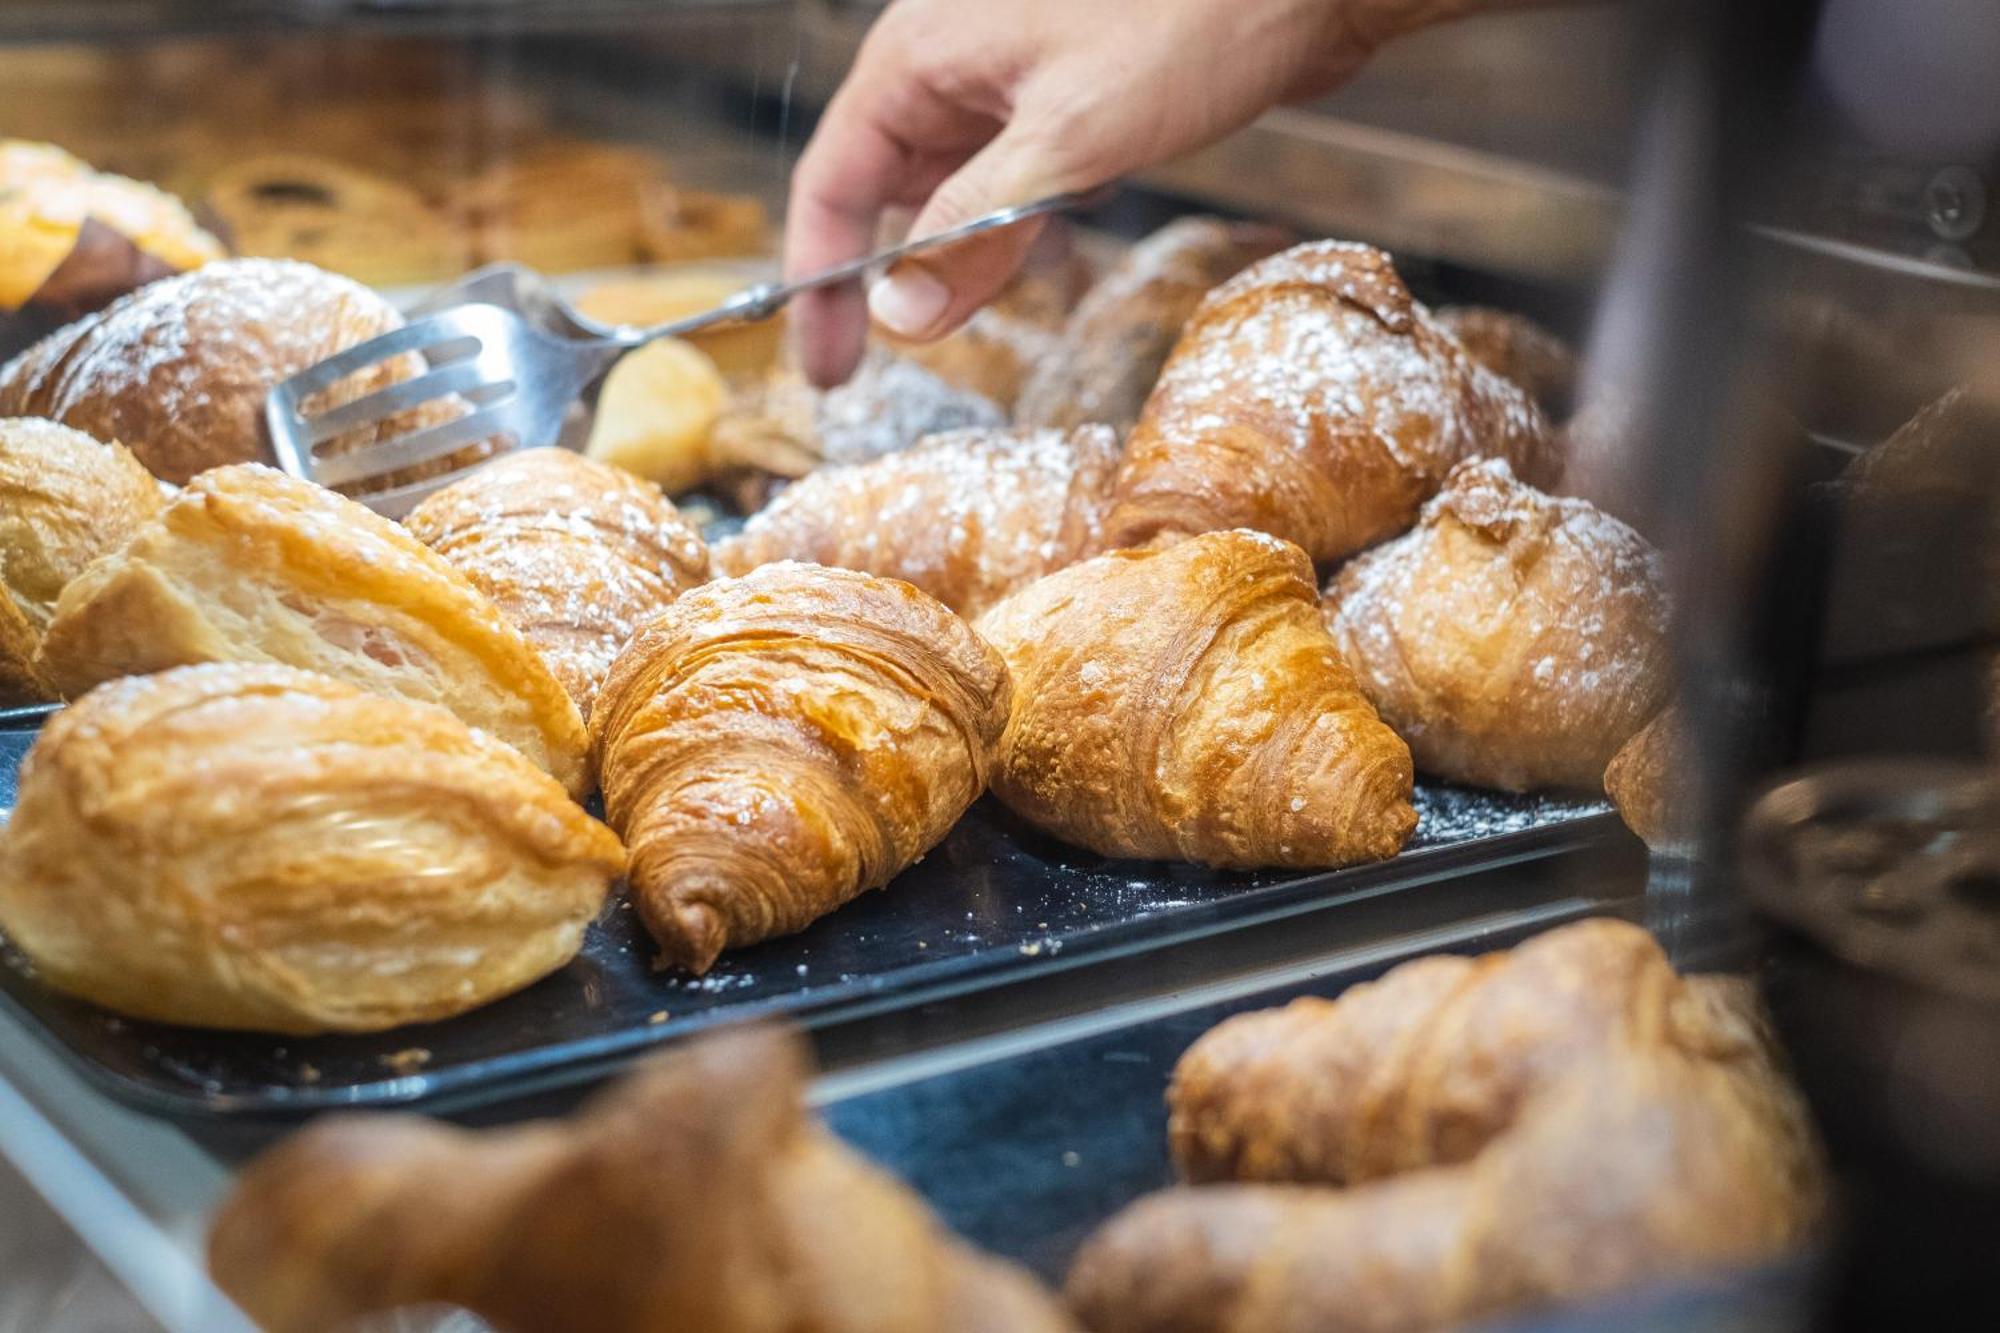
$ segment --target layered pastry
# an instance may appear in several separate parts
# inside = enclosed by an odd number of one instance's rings
[[[648,200],[667,180],[664,163],[647,150],[621,145],[551,140],[507,154],[487,166],[455,202],[474,227],[474,248],[480,262],[515,260],[542,271],[557,272],[634,264],[645,257]]]
[[[21,769],[18,801],[0,842],[0,925],[45,984],[124,1014],[169,1023],[290,1033],[368,1031],[451,1016],[520,988],[568,962],[623,864],[619,841],[518,753],[438,707],[368,693],[318,674],[285,667],[208,664],[119,680],[91,692],[46,724]]]
[[[1679,705],[1671,705],[1657,714],[1616,752],[1604,771],[1604,791],[1628,827],[1654,850],[1686,846],[1691,840],[1695,829],[1697,796],[1692,743]]]
[[[1491,459],[1460,465],[1409,533],[1351,560],[1326,588],[1328,626],[1370,701],[1409,744],[1419,770],[1447,780],[1517,791],[1544,788],[1598,789],[1611,756],[1666,702],[1671,670],[1664,571],[1657,552],[1632,529],[1580,499],[1549,496],[1517,480],[1503,460]]]
[[[7,499],[0,511],[0,706],[17,705],[55,697],[34,669],[34,660],[62,589],[94,559],[120,545],[165,504],[158,485],[127,449],[40,418],[0,418],[0,495]]]
[[[1436,310],[1437,323],[1454,336],[1475,361],[1526,390],[1552,419],[1566,416],[1574,399],[1578,366],[1575,352],[1567,343],[1533,321],[1515,313],[1484,306],[1450,306]]]
[[[330,159],[301,153],[259,154],[230,164],[211,178],[202,204],[242,255],[293,258],[378,286],[395,286],[437,281],[471,268],[469,245],[421,193],[398,182]]]
[[[200,662],[261,662],[311,669],[375,692],[445,707],[475,727],[513,746],[579,796],[588,790],[585,735],[577,707],[520,632],[457,570],[397,525],[332,492],[259,465],[237,465],[204,472],[118,550],[93,564],[63,589],[34,666],[39,676],[68,699],[118,677]]]

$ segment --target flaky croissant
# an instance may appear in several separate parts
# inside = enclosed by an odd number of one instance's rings
[[[1521,389],[1475,363],[1411,295],[1382,251],[1359,245],[1316,241],[1259,261],[1210,293],[1188,323],[1128,443],[1107,528],[1110,545],[1137,546],[1162,538],[1240,527],[1268,532],[1301,546],[1317,563],[1336,560],[1406,528],[1455,464],[1468,457],[1503,456],[1532,481],[1549,483],[1560,469],[1545,418]]]
[[[1438,323],[1455,337],[1475,361],[1521,387],[1551,416],[1566,415],[1574,396],[1578,366],[1574,350],[1560,338],[1522,315],[1484,306],[1446,306],[1435,311]]]
[[[903,578],[965,616],[975,616],[996,600],[1041,575],[1073,562],[1096,547],[1119,452],[1117,437],[1108,427],[1087,426],[1072,430],[966,430],[933,436],[911,449],[866,463],[818,470],[782,492],[738,534],[717,546],[717,564],[736,575],[777,560],[793,559]]]
[[[1655,851],[1688,844],[1698,819],[1695,803],[1700,793],[1693,767],[1696,758],[1681,709],[1675,704],[1663,709],[1616,752],[1604,771],[1604,791],[1628,827]]]
[[[37,674],[67,698],[121,676],[210,661],[277,663],[315,670],[378,693],[444,705],[468,723],[517,748],[579,796],[588,791],[587,738],[577,707],[515,627],[453,567],[396,524],[324,488],[257,464],[213,468],[196,478],[120,549],[97,560],[63,590],[35,661]]]
[[[628,839],[631,885],[642,918],[669,962],[703,973],[722,950],[800,929],[863,892],[880,887],[936,844],[983,789],[1008,708],[1008,678],[999,658],[950,610],[906,583],[788,561],[691,590],[640,632],[613,664],[592,718],[592,736],[608,820]]]
[[[1075,1327],[1030,1276],[952,1237],[912,1192],[846,1148],[802,1109],[806,1059],[800,1042],[767,1031],[712,1037],[663,1058],[598,1097],[571,1119],[474,1133],[410,1116],[343,1117],[317,1123],[251,1164],[221,1209],[209,1238],[209,1266],[219,1284],[270,1333],[329,1333],[366,1314],[437,1301],[463,1306],[507,1333],[787,1333],[1062,1333]]]
[[[1514,790],[1548,787],[1598,789],[1611,756],[1663,703],[1671,683],[1665,576],[1658,554],[1637,532],[1582,499],[1549,496],[1517,481],[1501,459],[1463,463],[1425,508],[1416,529],[1347,563],[1325,591],[1329,627],[1371,702],[1408,743],[1420,771],[1455,781]]]
[[[604,673],[632,634],[684,590],[707,580],[709,553],[699,533],[654,486],[619,468],[558,448],[519,451],[488,464],[426,499],[403,520],[408,530],[459,570],[518,627],[587,717]]]
[[[1120,551],[1082,562],[1035,582],[985,613],[977,627],[1005,656],[1014,679],[1014,709],[1002,742],[993,790],[1017,813],[1060,838],[1109,856],[1186,860],[1224,867],[1323,867],[1388,857],[1398,851],[1414,826],[1410,753],[1367,704],[1314,612],[1311,565],[1298,548],[1260,532],[1209,533],[1160,551]]]
[[[1333,1002],[1311,1000],[1227,1021],[1183,1056],[1170,1097],[1175,1155],[1193,1178],[1264,1182],[1182,1187],[1143,1199],[1109,1222],[1080,1252],[1067,1285],[1072,1305],[1096,1333],[1374,1333],[1441,1328],[1496,1314],[1600,1294],[1652,1278],[1770,1259],[1805,1242],[1824,1202],[1820,1158],[1800,1099],[1783,1077],[1745,986],[1731,978],[1678,978],[1648,936],[1628,924],[1591,921],[1553,931],[1506,954],[1417,960]],[[1362,1182],[1340,1189],[1300,1182]]]

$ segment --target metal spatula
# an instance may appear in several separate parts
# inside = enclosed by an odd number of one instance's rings
[[[964,224],[800,279],[754,285],[707,312],[645,329],[611,331],[602,336],[562,336],[499,304],[477,303],[440,311],[340,353],[277,384],[266,398],[266,417],[276,458],[286,472],[327,486],[347,489],[379,512],[399,518],[428,494],[454,481],[465,468],[388,488],[379,484],[394,474],[458,453],[481,441],[499,440],[504,450],[545,446],[556,442],[567,408],[624,353],[660,338],[682,335],[719,324],[767,319],[802,291],[837,285],[905,257],[1097,198],[1093,193],[1066,193],[987,214]],[[305,408],[356,374],[384,362],[413,354],[425,357],[427,372],[337,406]],[[450,400],[464,407],[463,413],[440,424],[329,454],[324,446],[426,405]]]

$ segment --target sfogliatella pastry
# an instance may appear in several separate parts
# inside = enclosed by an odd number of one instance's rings
[[[0,841],[0,926],[50,986],[126,1014],[162,1022],[292,1033],[375,1030],[454,1015],[525,986],[568,962],[623,864],[618,840],[519,755],[439,708],[374,695],[314,673],[284,667],[211,664],[119,680],[93,691],[48,722],[21,769],[18,803]]]
[[[470,268],[470,248],[421,193],[400,183],[326,158],[298,153],[261,154],[230,164],[211,178],[203,203],[209,214],[221,224],[239,254],[302,260],[372,285],[393,286],[437,281]]]
[[[1369,1333],[1442,1329],[1701,1272],[1770,1262],[1809,1243],[1824,1211],[1823,1166],[1801,1097],[1789,1085],[1745,985],[1733,978],[1679,978],[1637,927],[1595,921],[1553,931],[1505,955],[1423,958],[1330,1002],[1315,999],[1225,1022],[1184,1056],[1173,1091],[1176,1149],[1199,1178],[1249,1181],[1168,1189],[1129,1206],[1083,1245],[1070,1274],[1066,1295],[1093,1333]]]
[[[814,389],[796,369],[781,369],[744,395],[717,421],[711,435],[711,454],[717,465],[749,467],[780,477],[799,477],[827,463],[857,463],[897,452],[928,436],[950,430],[1004,425],[1005,415],[995,403],[973,392],[952,386],[916,363],[872,349],[849,382],[828,390]]]
[[[1695,802],[1698,798],[1692,746],[1679,706],[1671,705],[1659,712],[1614,754],[1604,772],[1604,791],[1628,827],[1654,851],[1685,845],[1691,841],[1697,817]]]
[[[1252,263],[1285,247],[1291,238],[1280,228],[1191,216],[1166,225],[1136,245],[1097,281],[1066,321],[1055,347],[1042,356],[1019,397],[1014,416],[1020,424],[1066,428],[1087,423],[1109,424],[1122,432],[1135,423],[1186,323],[1208,291]]]
[[[732,575],[783,559],[800,560],[905,579],[968,618],[1041,575],[1069,564],[1096,547],[1119,452],[1117,437],[1107,426],[1086,426],[1071,431],[1002,429],[960,431],[933,436],[910,449],[865,463],[820,469],[789,487],[717,549],[718,566]]]
[[[271,459],[262,415],[266,393],[273,385],[337,352],[402,325],[401,317],[385,300],[353,281],[301,263],[263,259],[223,261],[142,287],[94,314],[59,329],[0,368],[0,415],[42,416],[127,445],[154,474],[179,485],[210,466]],[[423,372],[422,358],[408,356],[385,362],[344,382],[310,410],[337,405]],[[411,412],[389,419],[364,436],[332,443],[335,452],[432,423],[431,413]]]
[[[180,201],[153,186],[99,171],[52,144],[0,138],[0,310],[15,310],[37,294],[75,250],[86,220],[94,220],[117,233],[157,266],[155,272],[191,269],[222,257],[224,251],[215,238],[199,227]]]
[[[639,633],[616,660],[592,715],[592,739],[608,818],[631,848],[630,886],[642,917],[667,961],[699,974],[724,950],[798,930],[864,892],[882,886],[935,845],[983,789],[1008,708],[1008,676],[998,657],[952,612],[906,583],[811,565],[780,563],[689,591]]]
[[[1128,443],[1107,535],[1114,545],[1131,546],[1203,531],[1243,527],[1271,533],[1301,546],[1317,562],[1331,562],[1404,530],[1461,459],[1491,456],[1508,460],[1532,484],[1549,484],[1560,470],[1545,418],[1521,389],[1477,364],[1410,294],[1384,253],[1365,246],[1317,241],[1262,260],[1211,292],[1188,323]]]
[[[1665,703],[1671,670],[1664,577],[1657,552],[1632,529],[1580,499],[1548,496],[1516,480],[1503,460],[1461,464],[1410,533],[1352,560],[1326,589],[1327,622],[1365,692],[1388,723],[1407,740],[1419,770],[1448,780],[1518,791],[1542,788],[1598,789],[1611,756]]]
[[[1449,306],[1436,310],[1436,321],[1457,339],[1475,361],[1523,388],[1553,419],[1567,416],[1573,400],[1578,367],[1575,352],[1562,340],[1530,319],[1515,313],[1483,306]]]
[[[698,532],[655,487],[627,473],[558,448],[521,451],[487,464],[428,498],[404,519],[407,529],[458,569],[519,628],[587,717],[609,664],[640,625],[708,576],[708,551]]]
[[[121,444],[102,442],[53,422],[32,418],[0,419],[0,558],[0,707],[53,698],[34,670],[33,661],[61,589],[99,555],[118,546],[165,503],[156,482]]]
[[[1160,551],[1119,551],[1070,566],[1027,586],[982,615],[977,628],[1005,657],[1014,680],[1014,703],[993,781],[995,793],[1025,819],[1064,840],[1108,856],[1185,860],[1220,867],[1329,867],[1393,856],[1414,828],[1410,750],[1377,718],[1317,617],[1310,563],[1298,548],[1259,532],[1208,533]]]
[[[330,491],[259,465],[238,465],[202,473],[119,550],[97,561],[63,590],[34,668],[49,685],[71,699],[103,681],[203,661],[267,662],[315,670],[381,694],[443,705],[469,724],[509,743],[579,796],[588,790],[585,731],[576,706],[518,630],[459,572],[397,525]]]
[[[765,1030],[736,1030],[658,1057],[567,1118],[475,1132],[405,1114],[321,1119],[250,1164],[221,1208],[209,1237],[209,1267],[219,1285],[270,1333],[331,1333],[366,1315],[439,1301],[463,1307],[499,1329],[609,1333],[775,1333],[1068,1333],[1075,1326],[1028,1274],[976,1251],[941,1226],[915,1193],[849,1149],[804,1109],[808,1064],[803,1042]]]

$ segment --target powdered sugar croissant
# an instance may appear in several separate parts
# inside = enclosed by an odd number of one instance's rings
[[[592,716],[592,736],[608,819],[629,841],[631,887],[640,912],[667,960],[699,973],[724,949],[795,931],[867,890],[880,887],[937,843],[983,789],[1008,707],[1008,676],[998,657],[956,615],[907,583],[787,561],[692,590],[641,631],[614,663]]]
[[[1006,658],[1014,679],[1015,704],[1001,747],[993,789],[1012,809],[1056,836],[1106,855],[1191,861],[1225,867],[1323,867],[1392,856],[1414,828],[1410,753],[1367,704],[1316,615],[1310,564],[1298,548],[1257,532],[1208,533],[1164,550],[1114,552],[1051,574],[992,608],[977,625]]]
[[[1239,527],[1268,532],[1301,546],[1317,563],[1332,561],[1405,529],[1456,462],[1469,457],[1502,456],[1530,481],[1547,485],[1559,470],[1548,424],[1524,391],[1474,362],[1406,288],[1385,254],[1366,246],[1317,241],[1259,261],[1210,293],[1188,323],[1129,441],[1107,527],[1108,544],[1134,547],[1160,538]]]

